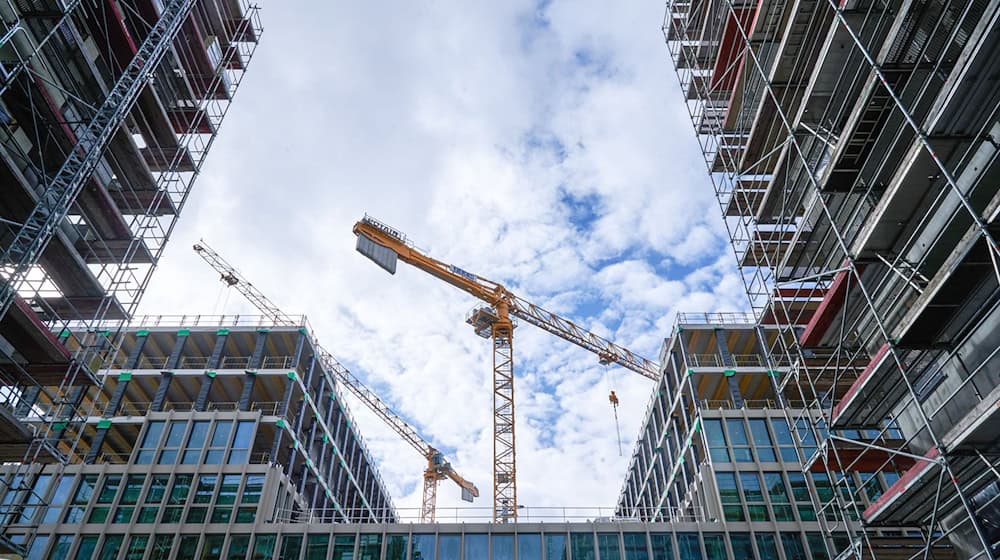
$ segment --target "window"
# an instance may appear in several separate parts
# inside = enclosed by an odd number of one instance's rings
[[[407,540],[406,535],[387,535],[386,540],[386,553],[385,560],[405,560],[405,556],[407,547]],[[486,558],[486,548],[484,544],[482,556],[465,556],[468,558],[479,557]],[[471,535],[485,539],[486,535]],[[468,545],[470,535],[466,535],[466,542]]]
[[[822,534],[818,532],[808,532],[806,535],[806,539],[809,549],[810,556],[815,560],[829,560],[829,556],[826,547]]]
[[[811,457],[816,450],[816,441],[811,427],[807,419],[800,418],[795,421],[795,432],[802,446],[806,458]]]
[[[738,474],[743,491],[744,500],[746,503],[750,521],[769,521],[769,517],[767,507],[764,503],[763,492],[760,484],[760,480],[756,472],[742,472]]]
[[[875,502],[882,494],[883,490],[876,473],[861,472],[860,476],[864,493],[870,502]]]
[[[206,535],[201,556],[201,560],[217,560],[221,559],[225,535]]]
[[[730,462],[730,456],[727,448],[725,435],[724,434],[721,420],[713,419],[705,419],[704,424],[706,437],[710,450],[710,455],[713,462]]]
[[[158,463],[161,464],[173,464],[176,462],[178,453],[186,430],[187,425],[187,421],[174,421],[169,424],[167,436],[163,446]]]
[[[780,472],[764,472],[764,483],[769,496],[776,521],[793,521],[795,520],[790,503],[789,497]]]
[[[155,536],[153,542],[151,550],[150,560],[169,560],[171,549],[173,544],[174,536],[173,534],[163,534]]]
[[[808,560],[804,550],[799,533],[795,532],[782,532],[780,536],[781,536],[782,547],[785,553],[786,560]]]
[[[492,554],[492,560],[513,560],[514,556],[514,542],[513,535],[505,534],[494,534],[491,536]],[[433,556],[428,556],[428,560]]]
[[[755,556],[749,533],[730,533],[730,540],[733,550],[734,558],[739,559],[753,559]]]
[[[150,535],[133,535],[130,539],[128,547],[125,554],[124,560],[142,560],[145,554]]]
[[[32,489],[28,494],[23,503],[24,505],[20,517],[20,523],[32,523],[39,510],[39,504],[44,504],[44,497],[47,493],[53,478],[52,474],[39,474],[35,479]],[[44,509],[43,505],[40,509]]]
[[[545,534],[545,556],[546,560],[569,560],[569,551],[566,544],[566,537],[562,534]]]
[[[759,533],[755,534],[760,560],[779,560],[779,558],[776,546],[775,537],[773,533]]]
[[[96,501],[97,504],[109,504],[113,502],[116,495],[121,484],[122,475],[109,475],[105,477],[104,483]],[[107,521],[109,510],[109,506],[96,506],[92,509],[89,521],[91,523],[103,523]]]
[[[301,554],[302,544],[302,535],[283,535],[278,560],[298,560]]]
[[[222,481],[219,487],[218,495],[216,500],[216,504],[231,505],[235,503],[241,480],[241,476],[237,474],[235,475],[227,475],[222,476]]]
[[[646,544],[646,537],[645,533],[623,533],[623,538],[625,554],[625,560],[647,560],[648,556]]]
[[[457,534],[440,534],[438,537],[438,560],[461,560],[461,535]],[[343,560],[351,560],[349,556]],[[378,560],[376,555],[372,560]]]
[[[137,503],[143,487],[146,477],[145,475],[129,475],[126,482],[125,488],[119,504],[133,505]]]
[[[45,510],[42,520],[42,524],[58,523],[63,506],[68,502],[75,480],[74,475],[64,474],[59,480],[48,506]]]
[[[221,464],[225,455],[226,447],[229,441],[233,423],[230,421],[216,421],[213,428],[212,435],[209,441],[209,448],[206,452],[204,462],[207,464]]]
[[[226,560],[245,560],[249,549],[250,535],[231,535]]]
[[[170,492],[161,522],[166,523],[180,523],[183,507],[186,502],[192,483],[192,475],[182,474],[175,475],[173,486]]]
[[[114,560],[116,559],[124,541],[124,535],[107,535],[104,540],[104,542],[97,560]]]
[[[817,473],[812,473],[813,482],[816,488],[816,492],[820,502],[825,503],[831,501],[834,495],[832,486],[829,478],[826,473]]]
[[[732,445],[733,455],[736,462],[753,462],[753,455],[750,446],[744,423],[742,419],[726,419],[726,427],[728,431],[730,441]]]
[[[146,431],[141,441],[137,455],[136,454],[135,464],[152,464],[154,457],[156,448],[165,426],[165,421],[148,421],[146,427]]]
[[[618,533],[600,533],[597,537],[598,541],[599,555],[602,560],[621,560],[621,553]]]
[[[136,508],[133,506],[120,506],[115,509],[114,515],[112,519],[112,523],[130,523]]]
[[[71,545],[73,541],[73,535],[59,535],[56,540],[49,554],[48,560],[65,560],[68,558]]]
[[[677,533],[678,545],[678,551],[680,556],[680,560],[702,560],[701,550],[697,533]]]
[[[749,422],[754,445],[758,455],[759,462],[775,462],[777,459],[767,427],[767,422],[763,419],[750,419]]]
[[[255,504],[259,503],[261,497],[265,476],[251,474],[246,477],[246,481],[241,500],[241,504]]]
[[[99,539],[99,535],[84,535],[80,538],[80,542],[76,553],[75,560],[91,560],[93,557],[96,550]]]
[[[198,464],[207,435],[210,421],[193,421],[192,428],[187,440],[186,448],[182,456],[181,464]]]
[[[169,475],[163,474],[152,475],[150,482],[150,485],[144,501],[147,504],[157,504],[161,503],[166,493],[169,477]]]
[[[25,557],[25,560],[42,560],[49,540],[49,535],[37,535],[34,539]]]
[[[71,506],[67,512],[64,522],[74,524],[82,522],[87,504],[88,504],[95,490],[97,483],[98,475],[83,475],[71,502]]]
[[[595,560],[595,553],[593,536],[589,533],[571,533],[570,537],[572,552],[572,558],[575,560]]]
[[[373,533],[369,534],[362,534],[359,536],[358,549],[358,560],[380,560],[381,550],[381,533]]]
[[[191,507],[188,511],[186,519],[186,523],[205,523],[207,516],[207,507]]]
[[[330,541],[330,535],[326,534],[309,534],[306,540],[306,549],[305,560],[325,560],[328,552]],[[352,544],[351,549],[353,552],[353,536],[348,536]],[[434,558],[432,556],[428,558]]]
[[[433,534],[413,534],[411,539],[410,554],[409,558],[412,560],[430,560],[434,559],[435,545],[434,541],[435,537]]]
[[[178,551],[177,558],[192,559],[196,557],[198,549],[199,539],[199,535],[183,535],[181,537]]]
[[[259,534],[255,536],[253,552],[249,560],[270,560],[272,557],[274,552],[276,540],[276,535],[272,534]],[[370,560],[378,560],[377,556]]]
[[[707,560],[728,560],[725,542],[724,535],[720,533],[705,533],[703,536]]]
[[[745,519],[737,485],[736,477],[735,473],[729,472],[716,472],[716,481],[723,508],[724,517],[726,521],[744,521]]]
[[[650,542],[653,556],[653,560],[674,560],[672,538],[670,533],[650,533]]]
[[[233,508],[231,507],[216,507],[212,509],[211,523],[220,523],[224,524],[229,523],[232,516]]]
[[[199,477],[194,496],[193,503],[199,504],[200,503],[210,503],[213,496],[218,478],[216,475],[203,475]]]
[[[241,507],[237,509],[235,523],[253,523],[255,519],[257,508],[255,507]]]
[[[248,462],[249,452],[252,447],[255,429],[255,421],[239,421],[236,428],[231,451],[227,463],[230,464],[245,464]]]
[[[782,418],[771,419],[771,424],[779,449],[782,460],[786,462],[797,462],[799,461],[794,442],[786,420]]]

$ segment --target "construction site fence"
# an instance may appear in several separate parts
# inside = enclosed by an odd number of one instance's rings
[[[622,516],[612,507],[600,507],[518,506],[516,521],[535,523],[571,523],[594,522],[643,523],[652,522],[691,523],[707,521],[700,510],[668,508],[637,508],[628,516]],[[398,523],[424,523],[421,508],[400,508],[382,510],[367,508],[327,508],[307,511],[285,509],[277,511],[275,523],[314,524],[343,522],[369,518],[375,521],[395,516]],[[434,522],[449,523],[492,523],[494,519],[493,507],[437,507]]]

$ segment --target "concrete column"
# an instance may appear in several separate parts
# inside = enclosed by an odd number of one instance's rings
[[[242,411],[249,411],[252,403],[253,392],[256,381],[256,374],[252,371],[246,371],[245,377],[243,381],[243,386],[238,407]]]
[[[161,374],[161,379],[151,405],[151,411],[162,411],[169,388],[172,382],[174,374],[169,371],[163,371]]]
[[[147,330],[139,330],[136,334],[136,341],[135,345],[130,352],[125,364],[125,369],[136,369],[143,349],[148,339],[149,331]]]
[[[207,365],[207,369],[217,369],[222,359],[225,350],[225,346],[228,339],[229,333],[229,329],[219,329],[217,332],[217,337],[212,354],[211,354]]]
[[[183,350],[189,335],[189,329],[182,329],[178,331],[174,346],[168,359],[164,369],[171,370],[175,369],[178,367]]]
[[[714,329],[715,334],[717,351],[720,356],[723,367],[728,368],[732,368],[736,366],[735,361],[728,347],[726,336],[726,331],[723,329]]]
[[[207,371],[202,378],[202,384],[194,404],[194,410],[199,411],[204,411],[208,401],[212,385],[216,374],[212,371]]]
[[[263,328],[257,330],[257,335],[253,352],[252,353],[248,367],[248,369],[253,370],[259,369],[262,366],[263,356],[266,350],[266,342],[269,331],[269,329]]]

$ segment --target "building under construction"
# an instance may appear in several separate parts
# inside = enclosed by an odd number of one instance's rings
[[[9,464],[0,487],[4,494],[0,546],[22,551],[26,534],[11,528],[24,514],[15,509],[45,498],[31,489],[41,482],[36,472],[44,463],[46,471],[95,461],[106,451],[99,442],[117,431],[95,406],[105,401],[98,370],[118,352],[124,324],[134,312],[168,240],[256,48],[261,29],[257,8],[242,0],[4,0],[0,2],[0,240],[3,280],[0,284],[0,459]]]
[[[813,491],[813,506],[833,557],[882,558],[895,538],[898,551],[922,542],[912,557],[996,558],[1000,551],[1000,437],[1000,363],[996,360],[1000,346],[1000,254],[998,250],[1000,95],[996,64],[1000,64],[1000,6],[996,2],[887,0],[671,0],[667,4],[663,31],[754,312],[759,355],[773,375],[771,391],[794,431],[804,473],[823,473],[833,491]]]
[[[78,460],[65,464],[14,465],[0,470],[18,491],[7,491],[3,498],[6,537],[41,558],[83,549],[92,555],[97,546],[114,553],[127,546],[127,558],[139,558],[152,547],[152,558],[167,558],[175,548],[179,558],[189,558],[223,546],[224,532],[250,533],[265,524],[296,523],[305,517],[312,523],[389,523],[396,520],[394,505],[342,398],[335,374],[320,359],[312,332],[303,316],[292,325],[274,323],[267,318],[230,316],[157,316],[138,318],[116,341],[119,351],[102,367],[103,391],[86,391],[77,407],[89,411],[64,429],[80,433],[59,443]],[[57,413],[58,405],[41,394],[28,392],[15,413],[19,421],[35,427]],[[101,542],[94,532],[107,535]]]

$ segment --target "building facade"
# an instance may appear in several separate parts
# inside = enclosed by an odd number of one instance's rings
[[[99,392],[99,367],[112,356],[122,327],[135,311],[255,51],[261,27],[257,8],[244,0],[21,0],[0,2],[0,230],[0,426],[0,459],[20,472],[0,483],[4,492],[28,492],[29,470],[42,463],[65,464],[80,461],[79,404]],[[40,420],[24,422],[24,412],[34,401],[58,403],[58,410]],[[6,527],[0,527],[0,548],[5,544]]]
[[[197,526],[178,533],[167,527],[129,531],[114,529],[104,532],[61,532],[35,539],[28,557],[58,560],[89,558],[101,560],[239,559],[262,560],[491,560],[714,560],[728,557],[728,541],[739,547],[750,539],[750,534],[713,532],[694,523],[592,522],[551,521],[505,524],[450,523],[428,524],[263,524],[253,528],[238,526]],[[776,550],[787,540],[784,535],[759,533],[760,550]],[[736,548],[737,558],[752,558],[750,549]]]
[[[826,535],[847,532],[849,539],[832,552],[855,557],[878,557],[881,534],[922,539],[927,553],[948,548],[961,558],[995,558],[1000,552],[1000,439],[995,436],[1000,420],[1000,328],[1000,261],[997,240],[1000,191],[996,178],[1000,96],[995,69],[1000,57],[997,3],[893,0],[669,0],[662,29],[759,327],[775,331],[760,347],[767,369],[788,368],[776,384],[777,393],[804,404],[803,409],[786,406],[790,424],[812,431],[799,454],[817,446],[803,468],[824,471],[834,491],[814,493]],[[874,479],[887,490],[865,490]]]
[[[832,558],[849,546],[851,525],[837,525],[838,516],[824,507],[835,487],[819,460],[819,449],[806,416],[807,408],[794,392],[779,393],[780,379],[790,371],[787,364],[768,365],[764,350],[779,330],[756,322],[752,315],[737,313],[681,313],[661,352],[662,377],[654,391],[618,502],[617,516],[648,521],[697,521],[724,534],[731,547],[730,555],[717,558],[754,558],[787,560]],[[869,463],[839,475],[850,478],[853,487],[864,491],[858,499],[874,501],[899,479],[899,472],[886,470],[877,473]],[[922,549],[923,541],[888,531],[870,536],[879,558],[913,554]],[[940,554],[947,546],[934,549]]]
[[[155,317],[143,320],[120,335],[116,357],[101,369],[103,391],[85,391],[73,408],[82,414],[57,421],[58,441],[53,442],[70,460],[65,464],[36,464],[25,470],[16,464],[3,469],[8,489],[1,499],[6,534],[13,544],[36,553],[46,540],[60,541],[60,534],[167,532],[257,531],[262,526],[280,521],[294,523],[305,515],[312,523],[387,523],[397,520],[393,503],[343,400],[333,371],[328,371],[316,355],[315,342],[303,317],[299,326],[279,326],[258,318]],[[37,390],[24,395],[16,418],[30,425],[53,421],[63,405]]]

